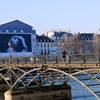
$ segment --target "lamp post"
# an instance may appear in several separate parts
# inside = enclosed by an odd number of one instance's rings
[[[12,64],[12,51],[11,42],[8,41],[9,50],[10,54],[9,59],[9,64]]]
[[[8,41],[9,51],[10,54],[9,59],[9,64],[11,64],[12,64],[12,51],[11,42]],[[12,89],[12,66],[10,65],[10,85],[11,87],[10,88]]]

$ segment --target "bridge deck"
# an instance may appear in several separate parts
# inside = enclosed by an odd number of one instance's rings
[[[64,63],[49,63],[43,64],[39,63],[41,64],[37,63],[37,64],[28,63],[26,64],[0,64],[0,67],[21,67],[25,68],[25,67],[29,68],[38,67],[44,67],[42,66],[49,67],[54,67],[67,68],[71,67],[72,68],[85,68],[83,67],[88,68],[96,68],[100,67],[100,63],[84,63],[86,64],[82,63],[70,63],[72,64]]]

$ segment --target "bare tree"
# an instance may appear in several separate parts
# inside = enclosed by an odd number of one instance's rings
[[[80,53],[80,44],[79,35],[77,34],[73,34],[75,35],[69,34],[71,35],[67,35],[65,39],[64,37],[64,39],[61,43],[60,48],[61,46],[61,50],[66,50],[67,53],[76,53],[76,54]]]
[[[99,34],[95,34],[94,41],[94,45],[93,43],[94,47],[94,52],[96,53],[100,53],[100,35]]]
[[[76,54],[80,53],[80,44],[79,35],[77,34],[75,34],[72,42],[73,44],[72,43],[72,48],[75,54],[76,52]]]
[[[73,51],[73,35],[71,34],[67,34],[66,36],[61,43],[61,47],[60,45],[61,49],[62,50],[66,50],[67,53],[72,53]]]

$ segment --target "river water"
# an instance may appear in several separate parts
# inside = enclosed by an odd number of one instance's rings
[[[72,100],[99,100],[90,92],[88,91],[90,90],[88,90],[79,83],[74,80],[70,79],[72,80],[69,80],[68,84],[71,86],[72,90],[71,89],[72,95]],[[99,87],[99,89],[100,89],[100,88]]]

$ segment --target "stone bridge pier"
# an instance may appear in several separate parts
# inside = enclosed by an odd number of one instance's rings
[[[4,93],[4,96],[5,100],[13,100],[12,94],[12,90],[10,89]]]

